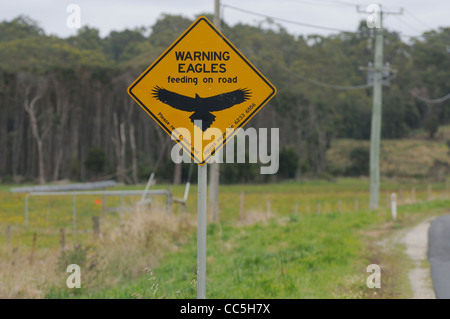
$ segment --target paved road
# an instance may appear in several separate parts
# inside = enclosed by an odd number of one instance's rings
[[[436,218],[432,221],[429,229],[428,238],[429,243],[428,252],[428,259],[431,266],[431,272],[436,298],[441,299],[450,299],[450,215],[445,215]]]

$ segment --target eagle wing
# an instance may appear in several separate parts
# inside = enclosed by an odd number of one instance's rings
[[[176,93],[169,91],[158,86],[155,86],[152,90],[152,94],[154,98],[176,109],[189,112],[193,112],[197,110],[196,108],[197,102],[196,104],[195,98],[193,98]]]
[[[251,90],[244,88],[246,89],[238,89],[234,91],[229,92],[210,97],[204,98],[204,103],[209,106],[208,111],[212,112],[219,111],[226,109],[238,104],[242,103],[247,100],[251,97]]]

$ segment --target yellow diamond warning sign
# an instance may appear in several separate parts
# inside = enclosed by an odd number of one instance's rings
[[[199,17],[145,72],[136,79],[128,89],[128,92],[139,105],[170,135],[185,149],[198,164],[204,164],[275,95],[276,89],[213,25],[206,17]]]

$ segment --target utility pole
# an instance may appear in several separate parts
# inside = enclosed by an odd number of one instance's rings
[[[373,103],[371,125],[370,159],[370,209],[375,209],[378,207],[379,199],[380,177],[379,164],[379,156],[381,132],[382,106],[382,74],[380,69],[383,64],[383,43],[382,13],[381,11],[379,16],[380,20],[380,28],[375,29],[375,38],[374,75],[373,98]]]
[[[383,12],[381,9],[381,5],[369,5],[366,10],[360,10],[359,5],[356,10],[361,13],[363,12],[366,14],[372,12],[367,21],[368,28],[375,28],[375,51],[373,69],[374,74],[373,79],[373,103],[371,123],[370,157],[370,209],[374,209],[378,208],[379,201],[380,179],[379,154],[380,152],[381,127],[382,115],[382,82],[383,72],[385,69],[383,66],[383,54],[384,44],[383,29],[382,25],[383,15],[390,14],[403,14],[403,8],[398,12]],[[368,22],[371,17],[372,21]]]
[[[208,209],[211,213],[214,222],[218,222],[219,216],[219,207],[218,203],[219,197],[219,181],[220,173],[219,168],[219,163],[215,162],[214,163],[208,164],[210,168],[209,177],[209,186],[210,184],[209,193],[209,197],[208,201],[209,201]],[[216,28],[220,31],[221,27],[220,24],[220,0],[215,0],[214,13],[214,24]]]

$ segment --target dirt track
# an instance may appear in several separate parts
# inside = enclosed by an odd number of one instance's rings
[[[436,299],[432,281],[430,266],[427,259],[428,243],[428,231],[430,224],[434,217],[430,217],[425,219],[414,227],[397,230],[390,236],[378,242],[379,245],[389,250],[389,248],[401,244],[405,246],[405,253],[409,258],[411,262],[411,268],[408,268],[408,278],[412,293],[411,299]]]

